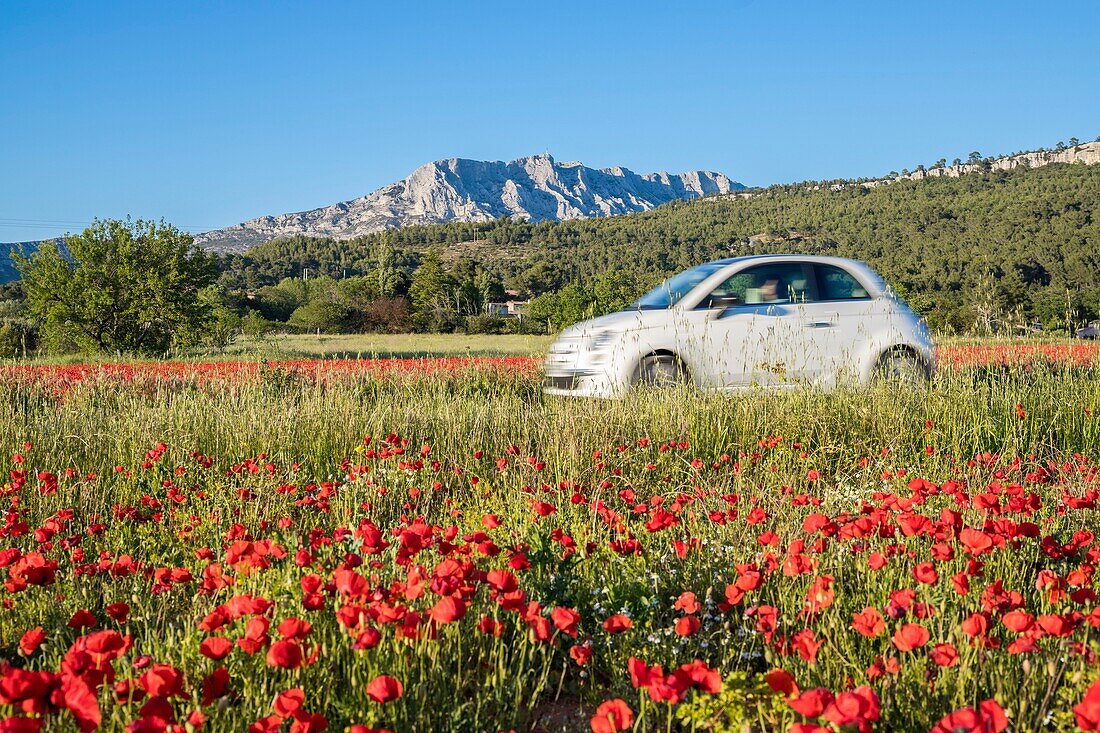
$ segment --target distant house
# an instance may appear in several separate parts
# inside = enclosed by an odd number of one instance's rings
[[[487,314],[508,318],[522,318],[525,314],[530,301],[526,301],[508,300],[508,301],[494,303],[494,302],[487,303],[485,307]]]

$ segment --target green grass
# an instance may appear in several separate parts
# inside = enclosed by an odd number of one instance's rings
[[[222,350],[194,349],[167,355],[160,361],[198,361],[336,359],[523,356],[542,356],[553,340],[550,336],[506,334],[469,335],[465,334],[274,334],[263,337],[241,337]],[[0,360],[0,364],[47,364],[114,363],[135,361],[134,357],[123,355],[91,355],[72,353],[53,355],[39,355],[26,360]],[[137,361],[157,361],[143,358]]]

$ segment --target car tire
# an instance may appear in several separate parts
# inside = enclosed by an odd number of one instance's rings
[[[672,388],[687,383],[687,373],[682,363],[675,355],[667,354],[653,354],[644,358],[639,366],[637,382],[639,386],[654,388]]]
[[[908,350],[896,349],[883,355],[880,360],[876,376],[878,382],[888,384],[911,387],[922,387],[929,381],[930,375],[927,364],[920,358]]]

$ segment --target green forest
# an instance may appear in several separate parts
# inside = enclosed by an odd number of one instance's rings
[[[1047,330],[1064,330],[1097,317],[1100,307],[1100,166],[1058,164],[1038,168],[899,182],[872,188],[845,182],[814,182],[768,187],[747,196],[673,203],[646,213],[608,218],[532,224],[509,221],[404,228],[349,240],[296,237],[273,241],[222,259],[220,283],[228,291],[253,292],[261,302],[285,278],[339,280],[361,276],[379,284],[377,296],[405,298],[428,251],[441,298],[458,304],[455,318],[418,319],[419,328],[461,327],[463,310],[477,310],[476,294],[506,288],[532,298],[533,327],[555,328],[574,318],[618,307],[668,275],[700,262],[727,256],[784,252],[837,255],[871,263],[938,331],[961,332],[1037,324]],[[425,292],[411,308],[425,305]],[[338,287],[318,284],[319,292]]]

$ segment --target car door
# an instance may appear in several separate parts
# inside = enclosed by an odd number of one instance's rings
[[[818,296],[814,301],[805,303],[803,314],[807,360],[806,377],[814,382],[829,387],[855,379],[859,372],[859,361],[863,345],[870,336],[869,331],[875,311],[875,302],[864,285],[853,274],[838,266],[816,263],[813,267]]]
[[[813,297],[812,271],[802,262],[774,262],[749,267],[733,274],[700,303],[695,310],[685,314],[692,322],[683,331],[686,341],[682,348],[696,366],[696,378],[707,386],[730,389],[754,385],[772,387],[786,386],[801,379],[806,359],[800,343],[804,304]]]

